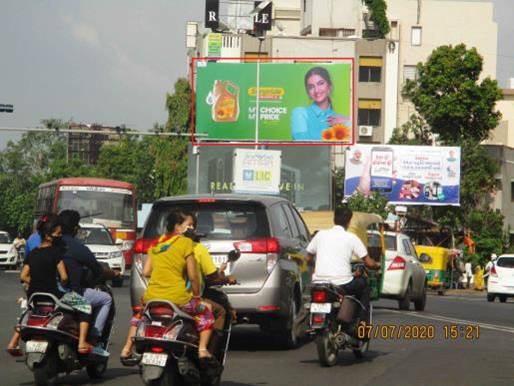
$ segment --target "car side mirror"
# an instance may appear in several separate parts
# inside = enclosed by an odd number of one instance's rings
[[[122,246],[124,241],[123,239],[118,239],[120,238],[116,239],[115,244],[115,245],[120,246]]]
[[[240,257],[241,256],[241,252],[237,249],[236,249],[229,251],[227,258],[228,256],[228,261],[233,262],[237,261]]]

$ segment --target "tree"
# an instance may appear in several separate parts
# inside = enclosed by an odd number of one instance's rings
[[[370,12],[370,19],[374,24],[377,30],[376,37],[384,39],[383,38],[390,32],[390,27],[386,12],[387,8],[386,0],[363,0],[363,2],[367,7]],[[366,37],[374,37],[376,36],[369,36],[369,32]]]
[[[379,214],[384,220],[387,216],[387,212],[386,207],[388,203],[388,199],[379,193],[375,191],[370,194],[370,196],[366,196],[360,193],[352,196],[347,200],[347,205],[352,211],[356,211],[368,213],[372,213]]]
[[[166,108],[168,112],[168,119],[165,128],[168,132],[174,131],[183,132],[187,132],[190,126],[191,108],[191,99],[192,91],[188,80],[184,78],[179,78],[174,85],[174,94],[167,93],[166,98]]]
[[[413,114],[408,121],[399,128],[395,128],[388,144],[422,145],[430,145],[432,142],[432,133],[429,126],[426,123],[420,116]]]
[[[441,141],[447,144],[459,144],[466,140],[472,140],[478,143],[489,137],[490,131],[497,126],[501,118],[501,113],[494,110],[495,104],[503,96],[496,81],[487,77],[479,82],[479,78],[483,65],[483,60],[474,47],[467,51],[465,44],[460,44],[454,47],[450,45],[436,48],[425,63],[418,63],[417,68],[418,76],[416,80],[408,80],[404,89],[404,94],[411,99],[417,111],[427,123],[433,132],[439,134]]]

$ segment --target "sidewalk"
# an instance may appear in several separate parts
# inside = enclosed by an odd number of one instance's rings
[[[481,297],[485,298],[487,293],[485,290],[481,291],[476,290],[472,289],[448,289],[445,293],[445,295],[451,296],[472,297]]]

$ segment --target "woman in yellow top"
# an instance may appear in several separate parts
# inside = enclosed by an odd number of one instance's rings
[[[174,210],[168,216],[166,222],[167,234],[161,237],[156,245],[150,249],[143,270],[143,275],[150,278],[147,289],[143,298],[145,303],[156,299],[169,300],[194,318],[195,325],[199,333],[199,358],[208,358],[212,357],[207,348],[214,324],[214,316],[209,306],[201,301],[200,294],[200,282],[193,249],[193,240],[182,235],[187,230],[186,215],[178,210]],[[121,355],[122,359],[131,357],[133,329],[132,328],[126,343]],[[186,288],[186,280],[191,281],[191,291]],[[139,320],[130,322],[133,327]]]

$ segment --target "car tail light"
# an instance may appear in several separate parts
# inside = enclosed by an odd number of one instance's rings
[[[269,311],[279,311],[280,309],[280,307],[275,305],[266,305],[262,306],[259,306],[258,309],[260,311],[266,312]]]
[[[153,325],[147,325],[146,324],[144,333],[145,337],[154,338],[159,338],[163,337],[163,336],[166,331],[166,327]]]
[[[325,314],[313,314],[311,320],[311,324],[312,326],[316,326],[323,325],[325,322]]]
[[[325,303],[327,300],[327,293],[324,291],[313,291],[312,296],[312,302],[319,303]]]
[[[142,254],[146,254],[147,253],[149,248],[157,244],[158,239],[137,239],[134,244],[134,253]]]
[[[388,268],[388,270],[404,270],[406,267],[406,261],[402,257],[398,256],[394,258],[394,259]]]
[[[494,265],[493,265],[490,270],[490,276],[498,277],[498,275]]]
[[[248,240],[249,241],[235,242],[233,246],[242,253],[278,253],[280,249],[279,241],[275,238],[264,238],[266,239]]]
[[[200,203],[213,203],[217,201],[215,198],[201,198],[203,199],[198,199],[197,202]]]

